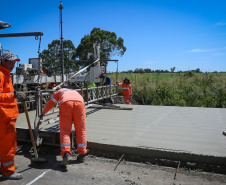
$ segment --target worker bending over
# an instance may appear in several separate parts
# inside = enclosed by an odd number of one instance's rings
[[[71,158],[70,145],[71,147],[70,135],[72,126],[72,122],[74,122],[75,131],[76,133],[77,151],[79,155],[78,155],[77,159],[79,162],[83,162],[86,152],[87,154],[86,146],[87,148],[86,127],[86,115],[85,111],[84,100],[82,96],[76,91],[70,89],[64,88],[62,88],[55,93],[52,99],[48,101],[43,111],[43,116],[51,109],[53,108],[55,104],[59,101],[59,106],[60,128],[60,132],[61,154],[63,159],[62,164],[62,165],[66,165],[67,163]]]
[[[16,58],[14,54],[10,52],[4,52],[0,58],[1,59],[0,72],[0,129],[0,160],[1,164],[0,168],[0,172],[2,175],[2,179],[7,180],[7,179],[14,180],[18,180],[23,178],[22,174],[15,172],[15,168],[14,157],[16,153],[17,141],[16,129],[15,125],[16,119],[19,115],[16,97],[20,101],[25,99],[21,99],[21,93],[14,91],[11,78],[10,77],[10,73],[13,69],[15,65],[16,61],[20,61],[20,59]]]
[[[123,82],[124,83],[119,83],[118,86],[122,86],[122,93],[124,97],[126,104],[131,104],[130,102],[130,98],[132,95],[132,89],[129,78],[126,77]]]

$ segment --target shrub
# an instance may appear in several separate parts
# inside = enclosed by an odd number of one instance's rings
[[[191,71],[186,71],[184,75],[186,77],[193,77],[194,75],[195,74]]]

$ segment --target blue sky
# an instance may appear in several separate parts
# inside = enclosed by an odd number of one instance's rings
[[[122,57],[115,56],[111,59],[119,59],[119,71],[121,71],[138,68],[149,68],[153,70],[159,69],[168,70],[173,67],[177,67],[175,71],[186,70],[191,70],[199,68],[204,72],[221,71],[226,71],[226,0],[138,0],[62,0],[64,8],[63,11],[63,38],[72,41],[77,48],[82,37],[87,34],[95,27],[114,32],[120,37],[124,38],[124,44],[128,49]],[[41,44],[41,50],[46,49],[51,41],[60,38],[59,13],[59,0],[1,0],[0,20],[11,23],[11,28],[0,30],[1,33],[40,32],[44,33]],[[20,38],[0,38],[0,42],[3,48],[9,50],[18,55],[21,59],[21,63],[28,63],[28,59],[38,57],[38,41],[31,37],[22,37]],[[108,66],[108,71],[115,71],[116,67],[115,62]]]

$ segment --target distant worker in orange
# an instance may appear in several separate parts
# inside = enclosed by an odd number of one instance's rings
[[[16,129],[15,125],[16,119],[19,115],[16,97],[21,102],[21,93],[14,91],[11,78],[10,77],[10,73],[13,69],[15,65],[16,61],[20,61],[20,59],[16,58],[14,54],[10,52],[4,52],[0,57],[1,61],[0,70],[0,120],[1,118],[0,125],[0,160],[1,164],[0,173],[2,173],[2,179],[7,180],[7,179],[14,180],[18,180],[23,178],[22,174],[15,172],[15,166],[14,157],[16,153],[17,141]]]
[[[77,150],[78,154],[77,159],[80,163],[84,161],[85,154],[87,154],[87,148],[86,150],[87,145],[86,130],[86,115],[85,111],[84,100],[83,98],[77,91],[65,88],[62,88],[55,93],[52,99],[48,101],[43,111],[43,116],[50,110],[54,107],[54,106],[59,100],[59,105],[60,127],[60,133],[61,153],[63,160],[61,164],[62,165],[67,165],[68,161],[71,160],[71,156],[72,156],[70,149],[71,143],[70,139],[70,135],[72,127],[72,122],[74,122],[74,125],[76,134]]]
[[[130,98],[132,95],[132,89],[129,78],[127,77],[126,77],[123,82],[124,83],[119,83],[118,86],[122,86],[122,93],[124,97],[126,104],[131,104],[130,102]]]

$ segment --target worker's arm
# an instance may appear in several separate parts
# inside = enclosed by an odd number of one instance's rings
[[[59,100],[60,94],[60,93],[58,90],[51,99],[47,102],[45,107],[43,111],[43,114],[45,114],[55,106]]]
[[[14,101],[14,92],[4,93],[3,92],[4,78],[4,76],[1,72],[0,75],[0,102],[3,103],[13,103]]]

